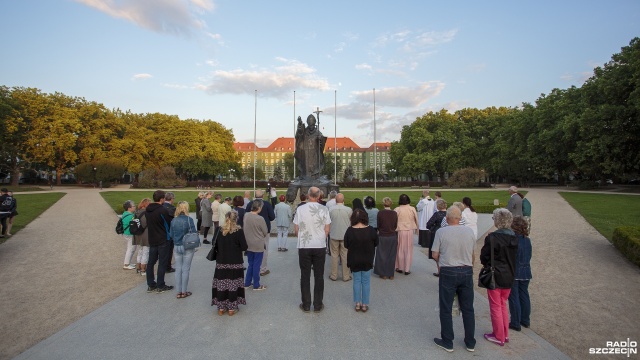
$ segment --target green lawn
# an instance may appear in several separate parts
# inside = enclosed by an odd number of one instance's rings
[[[612,240],[613,232],[615,228],[622,226],[638,226],[640,217],[640,208],[637,204],[640,197],[632,195],[608,194],[600,194],[569,192],[560,192],[560,195],[577,211],[597,230],[610,241]]]
[[[35,194],[15,194],[14,197],[16,198],[18,206],[18,214],[14,219],[11,233],[15,234],[36,218],[65,195],[65,193],[39,193]],[[6,238],[0,238],[0,244],[8,239]]]
[[[449,205],[455,201],[461,201],[463,197],[467,196],[471,198],[473,205],[493,205],[494,199],[498,199],[504,207],[508,201],[509,194],[507,190],[484,191],[437,190],[442,192],[443,197]],[[106,191],[101,193],[106,202],[110,205],[115,212],[119,214],[123,212],[123,203],[127,200],[133,200],[136,204],[146,197],[151,198],[154,190],[141,190],[139,191]],[[423,190],[415,189],[408,189],[405,191],[397,191],[381,190],[377,191],[376,203],[378,208],[382,208],[382,199],[387,196],[391,198],[395,206],[397,206],[399,196],[403,193],[407,194],[410,198],[412,205],[415,205],[420,199]],[[373,196],[374,192],[373,189],[360,189],[356,191],[345,190],[345,203],[350,204],[354,198],[359,198],[362,200],[368,195]],[[191,211],[195,211],[195,206],[194,201],[199,191],[174,191],[176,198],[176,202],[185,200],[189,202]],[[223,197],[228,196],[243,195],[243,190],[222,190],[215,193],[221,193]],[[283,191],[278,191],[278,196],[285,193],[284,189]],[[431,190],[431,196],[434,197],[435,190]]]

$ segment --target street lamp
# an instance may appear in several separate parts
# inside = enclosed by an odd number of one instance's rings
[[[231,181],[231,177],[232,173],[233,173],[235,177],[235,169],[230,169],[228,170],[229,174],[229,182]]]

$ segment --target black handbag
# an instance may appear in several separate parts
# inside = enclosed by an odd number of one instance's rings
[[[207,253],[206,259],[210,261],[215,261],[217,257],[217,239],[218,233],[216,233],[216,235],[212,242],[212,247],[208,254]]]
[[[494,256],[493,241],[493,237],[489,235],[491,256],[490,262],[489,266],[484,266],[481,270],[479,274],[478,286],[484,288],[491,290],[497,289],[496,288],[494,269]]]

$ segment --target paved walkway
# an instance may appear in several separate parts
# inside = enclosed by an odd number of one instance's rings
[[[352,311],[350,283],[325,281],[325,310],[320,314],[304,314],[299,309],[299,271],[296,252],[278,253],[275,240],[271,242],[270,273],[263,281],[269,288],[263,292],[248,291],[247,304],[236,317],[218,317],[210,305],[210,293],[213,265],[205,259],[206,246],[195,255],[189,289],[195,294],[187,299],[177,300],[174,293],[148,294],[142,277],[120,269],[125,245],[113,230],[117,218],[95,189],[74,189],[36,220],[0,247],[0,314],[8,314],[0,324],[0,358],[36,359],[137,358],[238,358],[327,358],[378,359],[469,358],[497,359],[518,358],[567,358],[563,353],[535,333],[540,334],[573,357],[583,357],[589,347],[604,346],[604,341],[637,335],[638,271],[627,262],[553,191],[535,190],[528,193],[534,208],[534,280],[532,287],[534,309],[532,329],[511,333],[511,343],[501,348],[482,340],[482,333],[491,331],[488,304],[481,290],[475,295],[477,352],[465,352],[461,337],[463,331],[461,318],[454,319],[455,353],[448,354],[432,344],[432,338],[439,336],[439,322],[435,307],[437,303],[437,279],[430,275],[436,267],[415,247],[413,274],[390,281],[372,277],[371,309],[366,315]],[[621,324],[615,332],[608,333],[586,326],[604,320]],[[594,272],[599,281],[584,283]],[[629,286],[615,285],[615,278],[622,279]],[[605,291],[601,295],[593,294],[594,286]],[[289,238],[289,248],[295,247],[295,238]],[[561,220],[569,226],[552,226]],[[485,215],[483,220],[485,229],[490,221]],[[555,209],[544,214],[536,209]],[[608,292],[611,304],[603,301]],[[170,273],[166,282],[174,284]],[[574,261],[566,252],[576,255]]]

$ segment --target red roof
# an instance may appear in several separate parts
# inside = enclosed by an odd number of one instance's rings
[[[264,151],[269,152],[292,152],[295,150],[294,143],[294,138],[290,137],[280,137],[271,144],[266,148],[264,148]]]
[[[362,148],[351,139],[348,137],[339,137],[335,140],[337,151],[363,151],[366,150]],[[325,152],[329,151],[333,151],[334,145],[334,138],[329,137],[325,145]]]
[[[249,151],[253,151],[254,149],[254,143],[248,142],[235,142],[233,145],[235,150],[238,151],[245,151],[243,152]],[[257,147],[257,150],[259,151],[263,150],[259,147]]]
[[[372,143],[371,146],[368,147],[367,150],[372,151],[374,150],[374,144],[376,144],[377,148],[377,150],[390,150],[391,143],[389,142],[379,142],[375,143]]]

